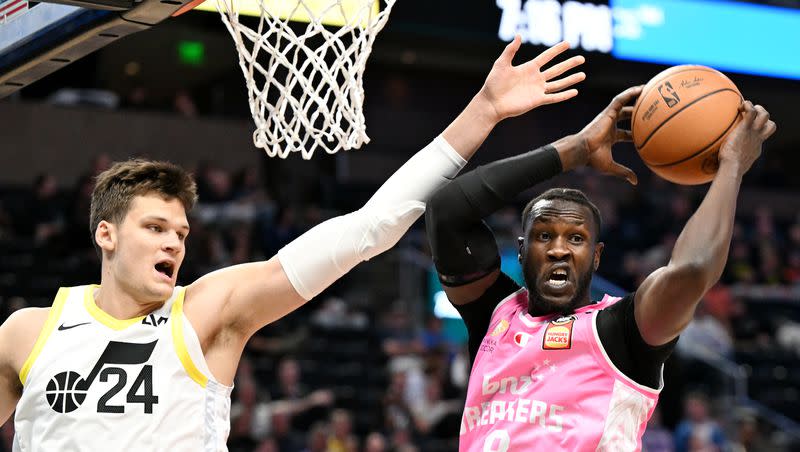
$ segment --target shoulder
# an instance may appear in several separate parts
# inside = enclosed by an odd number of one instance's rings
[[[459,305],[454,303],[455,307],[462,315],[472,313],[479,316],[488,318],[499,313],[509,312],[522,307],[527,307],[527,292],[521,287],[511,278],[504,273],[500,272],[496,280],[475,300],[469,303]]]
[[[509,293],[504,297],[499,297],[497,305],[493,311],[493,314],[502,316],[513,315],[522,310],[527,311],[529,301],[527,288],[517,286],[515,291]]]
[[[615,313],[629,309],[633,310],[635,299],[635,291],[621,296],[614,296],[606,295],[599,303],[599,316]]]
[[[184,311],[191,317],[196,317],[195,313],[201,316],[214,315],[219,313],[224,305],[230,297],[233,277],[236,273],[231,271],[231,267],[227,267],[207,274],[188,285],[183,287],[184,292],[183,301]]]
[[[12,313],[4,323],[0,327],[1,334],[34,334],[38,334],[46,321],[51,310],[48,306],[47,308],[23,308]]]
[[[599,304],[596,320],[598,330],[601,334],[601,338],[610,334],[617,335],[622,334],[625,328],[631,325],[631,321],[635,322],[634,318],[635,300],[635,292],[631,292],[621,297],[611,297],[607,295]]]
[[[13,312],[0,328],[0,363],[14,367],[15,371],[19,370],[33,347],[49,316],[51,308],[26,308]]]

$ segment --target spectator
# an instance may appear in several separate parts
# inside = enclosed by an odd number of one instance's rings
[[[432,314],[429,314],[426,319],[425,328],[422,332],[421,337],[422,346],[427,351],[443,349],[449,352],[453,349],[453,345],[445,335],[443,329],[443,323],[441,319]]]
[[[240,361],[235,380],[235,389],[232,394],[231,411],[231,429],[228,441],[228,447],[231,452],[243,452],[253,450],[256,446],[256,438],[265,434],[253,428],[260,424],[258,415],[259,409],[259,388],[253,373],[253,369],[249,360],[244,357]]]
[[[185,117],[193,118],[198,116],[198,110],[194,100],[186,89],[182,88],[175,93],[173,104],[174,111]]]
[[[391,446],[392,450],[398,452],[402,451],[413,452],[417,450],[412,440],[412,432],[408,429],[397,429],[392,432],[391,439]]]
[[[387,452],[386,438],[380,433],[378,432],[370,432],[365,439],[364,452]]]
[[[326,452],[327,448],[327,442],[329,434],[328,428],[323,422],[316,422],[308,432],[306,443],[306,448],[301,451],[303,452]]]
[[[422,354],[424,350],[422,342],[414,330],[409,314],[398,306],[384,316],[381,334],[383,351],[389,358],[389,371],[393,373],[401,372],[405,374],[405,389],[404,400],[409,405],[424,397],[424,378]]]
[[[311,317],[312,324],[328,329],[350,329],[363,330],[368,327],[368,320],[365,314],[356,310],[352,305],[337,297],[327,297],[321,304],[320,308],[315,311]]]
[[[351,415],[347,410],[341,409],[337,409],[332,412],[330,417],[331,431],[329,435],[327,444],[328,452],[348,452],[352,446],[352,420]]]
[[[359,439],[356,435],[352,434],[346,437],[345,444],[345,452],[359,452],[360,448],[360,444]]]
[[[44,173],[38,175],[33,183],[17,201],[8,206],[11,219],[16,237],[31,239],[38,246],[44,245],[61,230],[64,211],[56,179],[50,174]]]
[[[198,197],[205,204],[213,204],[225,202],[231,200],[232,196],[232,184],[230,176],[228,172],[217,165],[209,162],[201,162],[198,167],[196,178]]]
[[[646,430],[642,437],[642,450],[645,452],[675,452],[672,433],[661,424],[661,414],[660,410],[657,406],[648,422]]]
[[[795,249],[788,252],[787,255],[786,264],[783,271],[783,280],[786,284],[793,285],[800,285],[800,249]]]
[[[264,202],[270,199],[261,181],[257,167],[253,166],[249,166],[239,170],[233,178],[233,191],[232,196],[234,200],[241,202]]]
[[[730,448],[731,452],[778,452],[781,448],[773,446],[768,442],[760,431],[759,424],[753,413],[744,411],[738,414],[738,418],[736,424],[735,439],[732,443]]]
[[[284,246],[296,238],[302,233],[302,229],[298,226],[298,222],[296,214],[296,209],[290,206],[281,206],[277,209],[276,216],[276,222],[261,223],[260,237],[262,248],[262,254],[265,256],[274,256]]]
[[[698,306],[693,320],[681,335],[676,348],[677,352],[683,356],[701,360],[705,359],[710,355],[721,355],[727,358],[731,358],[733,351],[733,340],[728,329],[716,318],[708,313],[704,302]]]
[[[327,411],[325,407],[329,406],[333,401],[333,395],[330,390],[321,388],[311,391],[301,380],[301,369],[297,360],[291,357],[285,357],[279,363],[278,368],[277,385],[272,388],[271,393],[276,401],[290,402],[291,412],[291,424],[294,430],[305,431],[315,420],[321,418]]]
[[[459,419],[463,404],[463,400],[442,400],[442,385],[440,379],[433,377],[428,377],[426,381],[425,397],[417,401],[412,407],[412,411],[415,427],[422,434],[426,435],[443,436],[440,434],[445,432],[436,432],[439,423],[452,414],[457,414]]]
[[[760,264],[759,267],[759,282],[768,285],[779,285],[782,281],[782,271],[781,267],[780,256],[774,244],[772,243],[763,243],[759,249]]]
[[[784,349],[792,352],[800,356],[800,324],[789,319],[781,319],[777,328],[775,336],[775,341]]]
[[[272,437],[267,437],[256,447],[255,452],[282,452],[282,449],[280,449],[276,440]]]
[[[675,429],[675,452],[709,452],[722,449],[727,444],[722,430],[718,423],[710,417],[707,397],[701,393],[695,392],[688,395],[685,399],[685,417]]]
[[[405,397],[406,389],[406,373],[402,372],[395,372],[391,374],[391,379],[383,398],[384,418],[385,426],[388,432],[394,432],[398,430],[408,430],[411,426],[412,418],[411,411]]]
[[[302,439],[299,434],[292,430],[291,426],[292,418],[295,412],[295,408],[291,403],[283,402],[273,402],[271,405],[270,421],[271,427],[270,435],[281,452],[286,451],[299,451],[302,447]]]

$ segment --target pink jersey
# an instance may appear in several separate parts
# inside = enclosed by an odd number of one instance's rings
[[[502,301],[494,310],[487,333],[478,350],[471,373],[460,433],[460,451],[502,452],[507,451],[632,451],[641,449],[641,437],[657,402],[660,391],[638,384],[620,372],[609,359],[599,340],[595,319],[599,310],[607,307],[620,300],[606,295],[601,302],[580,308],[572,315],[564,317],[533,317],[527,313],[528,298],[526,289],[521,289]]]

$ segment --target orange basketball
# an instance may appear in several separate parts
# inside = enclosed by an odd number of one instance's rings
[[[733,128],[740,118],[738,109],[743,98],[734,83],[720,72],[705,66],[683,65],[670,68],[653,77],[644,88],[635,105],[631,124],[634,144],[644,162],[659,176],[674,183],[685,185],[703,184],[712,180],[718,167],[718,153],[721,142]]]

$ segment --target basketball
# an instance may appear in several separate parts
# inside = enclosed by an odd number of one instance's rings
[[[741,93],[732,81],[722,73],[709,67],[694,65],[682,65],[670,68],[653,77],[645,86],[634,107],[631,125],[634,145],[642,159],[653,172],[665,179],[680,185],[694,185],[706,183],[712,180],[718,167],[718,151],[723,140],[734,127],[740,117],[738,109],[742,100]]]

